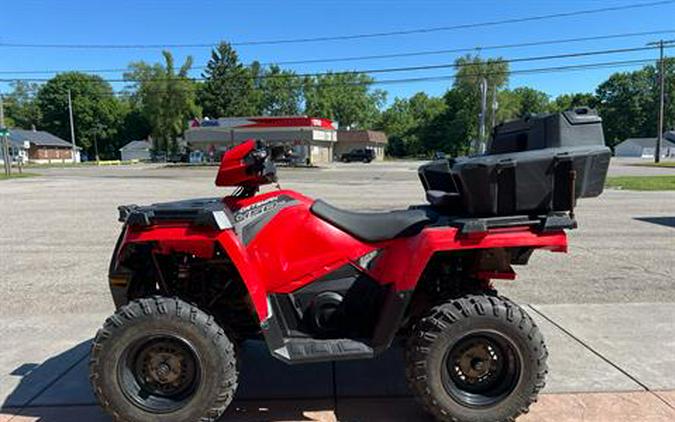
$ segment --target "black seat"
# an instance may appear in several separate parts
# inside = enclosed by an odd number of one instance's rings
[[[367,242],[378,242],[405,236],[410,236],[419,232],[423,227],[432,222],[432,218],[426,210],[418,209],[403,210],[375,213],[363,213],[344,210],[334,207],[321,200],[317,200],[311,207],[311,211],[320,218],[339,228],[355,237]]]

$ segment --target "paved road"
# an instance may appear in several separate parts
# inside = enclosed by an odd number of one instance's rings
[[[611,176],[640,176],[663,175],[675,175],[675,168],[671,167],[657,167],[645,166],[645,164],[650,164],[653,160],[638,158],[616,157],[612,159],[612,163],[609,174]]]
[[[117,204],[145,203],[194,197],[223,195],[224,189],[213,186],[214,168],[164,168],[155,166],[137,165],[117,167],[42,170],[42,177],[0,182],[0,215],[3,223],[0,232],[0,294],[3,299],[0,316],[113,310],[105,280],[109,256],[120,229],[116,212]],[[521,303],[555,303],[675,302],[675,192],[637,192],[608,190],[601,198],[582,200],[577,213],[580,229],[570,233],[570,255],[536,252],[528,267],[519,268],[519,280],[499,284],[500,290]],[[400,208],[423,201],[423,191],[416,175],[417,162],[337,165],[329,169],[281,169],[280,174],[281,185],[347,208],[369,210]]]

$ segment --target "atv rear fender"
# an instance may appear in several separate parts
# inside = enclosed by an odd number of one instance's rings
[[[543,249],[555,252],[567,252],[567,237],[563,230],[548,232],[542,232],[530,227],[520,227],[493,229],[478,234],[463,235],[458,228],[450,227],[426,228],[416,236],[391,242],[381,249],[381,253],[371,272],[376,279],[393,283],[398,291],[407,291],[414,290],[424,271],[434,255],[445,252],[495,249],[518,248]],[[491,278],[501,278],[497,276]]]

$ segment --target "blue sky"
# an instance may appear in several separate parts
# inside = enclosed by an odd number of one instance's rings
[[[637,2],[624,0],[504,1],[383,0],[347,1],[262,1],[117,0],[113,1],[77,0],[0,0],[0,42],[12,43],[127,44],[197,43],[325,36],[401,30],[452,25],[632,4]],[[675,13],[675,3],[653,7],[482,28],[370,39],[287,45],[242,46],[237,48],[243,61],[258,60],[268,62],[448,49],[622,33],[675,29],[672,18]],[[95,50],[12,48],[0,46],[0,72],[33,70],[122,68],[132,61],[160,61],[160,49]],[[553,96],[566,92],[591,91],[614,71],[636,69],[630,67],[529,75],[512,75],[509,87],[528,85],[544,91]],[[634,38],[575,43],[481,52],[482,56],[512,58],[641,46],[660,37],[643,36]],[[288,66],[299,72],[312,72],[439,64],[452,62],[458,54],[338,63],[303,64]],[[621,54],[514,64],[512,70],[607,61],[657,58],[656,50]],[[439,96],[448,88],[450,80],[380,86],[389,92],[389,102],[396,96],[406,97],[420,91]],[[179,62],[187,55],[192,55],[197,66],[208,61],[209,48],[171,49]],[[443,69],[380,75],[383,79],[451,75],[452,69]],[[3,73],[0,78],[25,77],[47,77],[51,75],[23,75]],[[119,78],[122,73],[105,73],[104,78]],[[0,83],[0,90],[7,92],[7,83]],[[674,33],[661,36],[667,39],[675,38]],[[117,90],[124,85],[112,84]]]

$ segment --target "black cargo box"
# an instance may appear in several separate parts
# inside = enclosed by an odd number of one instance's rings
[[[573,209],[577,198],[595,197],[602,193],[611,155],[609,148],[605,147],[600,118],[592,110],[576,111],[519,120],[502,125],[496,129],[490,153],[479,156],[435,161],[420,167],[419,175],[430,203],[447,213],[471,216],[499,216],[548,213]],[[494,153],[502,150],[508,151],[503,153]]]
[[[487,148],[487,154],[498,154],[552,148],[598,145],[604,145],[604,138],[602,128],[602,121],[595,111],[588,108],[582,107],[573,110],[540,116],[532,116],[503,123],[494,128],[492,139]]]

